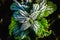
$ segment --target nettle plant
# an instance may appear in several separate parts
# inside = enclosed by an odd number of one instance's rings
[[[49,24],[46,18],[47,17],[51,14],[56,10],[56,5],[50,1],[44,0],[36,0],[36,1],[34,4],[32,0],[24,0],[26,1],[22,0],[21,2],[16,1],[18,0],[13,0],[13,2],[10,8],[13,12],[14,10],[13,15],[11,18],[11,24],[9,26],[9,33],[11,37],[13,35],[16,40],[22,40],[22,39],[26,40],[30,40],[30,38],[29,34],[31,30],[34,31],[35,35],[36,33],[36,37],[41,38],[48,36],[52,33],[52,30],[48,30],[49,26]]]

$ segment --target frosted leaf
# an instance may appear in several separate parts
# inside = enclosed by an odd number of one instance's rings
[[[19,10],[20,14],[25,17],[29,16],[27,15],[29,14],[25,11]]]
[[[39,10],[39,4],[33,4],[33,10],[32,8],[33,12],[34,12],[38,10]]]
[[[31,17],[34,21],[36,19],[39,14],[40,11],[35,11],[37,12],[33,12],[30,16],[30,19]]]
[[[21,10],[20,9],[18,13],[18,10],[16,13],[15,11],[13,15],[17,22],[18,21],[21,23],[23,23],[29,20],[28,16],[27,18],[28,14],[27,13]],[[20,12],[20,13],[19,14],[19,12]]]
[[[36,34],[37,32],[37,31],[40,26],[36,20],[32,25],[31,23],[31,27],[35,32]]]
[[[20,31],[23,31],[29,28],[31,24],[28,22],[24,23],[23,23],[20,29]]]

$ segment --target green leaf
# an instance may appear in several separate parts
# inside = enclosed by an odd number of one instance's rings
[[[41,23],[44,27],[48,28],[49,25],[47,19],[43,18],[41,19]]]
[[[47,4],[46,8],[47,7],[45,11],[44,12],[44,17],[47,17],[55,11],[56,11],[57,8],[55,4],[49,1],[50,2],[47,2],[46,6]]]
[[[13,16],[11,19],[11,24],[9,26],[9,33],[11,36],[12,31],[14,28],[16,24],[16,22]]]
[[[22,40],[31,40],[29,36],[27,36]]]
[[[44,18],[40,21],[37,21],[39,26],[36,34],[39,38],[43,38],[45,35],[45,37],[50,35],[51,33],[51,31],[48,31],[48,27],[49,28],[47,20]]]

